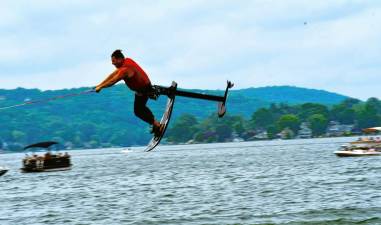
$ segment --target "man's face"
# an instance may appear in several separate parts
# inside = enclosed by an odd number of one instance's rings
[[[120,68],[123,64],[124,60],[123,58],[119,58],[111,57],[112,64],[117,68]]]

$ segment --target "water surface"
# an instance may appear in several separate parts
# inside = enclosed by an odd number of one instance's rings
[[[142,152],[144,148],[133,148],[125,153],[120,149],[80,150],[71,152],[73,164],[72,170],[68,171],[41,173],[23,173],[19,171],[23,154],[0,154],[0,164],[9,167],[10,171],[0,178],[0,225],[61,224],[228,224],[381,224],[381,157],[338,158],[332,152],[340,146],[340,142],[350,141],[354,138],[338,138],[332,139],[250,142],[194,145],[161,146],[151,153]]]

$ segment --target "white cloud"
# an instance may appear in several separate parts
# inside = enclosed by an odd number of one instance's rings
[[[381,20],[381,2],[340,0],[330,1],[273,0],[239,1],[227,0],[195,1],[118,1],[111,4],[103,1],[62,1],[58,2],[44,1],[34,1],[32,5],[27,1],[6,1],[0,11],[0,49],[0,69],[1,88],[10,88],[19,86],[51,89],[94,85],[112,71],[109,61],[109,55],[115,48],[122,48],[130,56],[140,63],[151,76],[152,82],[166,85],[175,79],[182,88],[223,88],[226,78],[236,82],[236,88],[273,85],[295,85],[340,92],[355,97],[366,98],[370,96],[381,97],[374,89],[374,78],[381,71],[380,61],[381,51],[379,43],[381,32],[377,27]],[[58,82],[48,82],[53,76]]]
[[[9,76],[2,79],[2,85],[6,88],[13,88],[17,87],[34,88],[38,87],[38,88],[43,90],[56,89],[80,87],[86,86],[87,87],[93,87],[99,83],[103,80],[105,75],[112,72],[113,68],[108,64],[104,60],[99,62],[91,62],[78,65],[74,67],[61,70],[48,71],[41,73],[20,74],[15,76]],[[26,84],[25,80],[29,81]]]

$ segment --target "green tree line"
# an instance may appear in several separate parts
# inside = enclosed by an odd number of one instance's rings
[[[42,104],[28,105],[18,108],[7,109],[0,112],[0,150],[21,150],[23,146],[42,141],[53,140],[62,143],[65,148],[94,148],[120,146],[145,146],[151,137],[148,126],[133,115],[133,93],[129,91],[122,85],[118,85],[99,94],[82,95],[74,98],[67,98]],[[201,142],[228,141],[235,137],[249,140],[253,133],[260,129],[272,130],[275,134],[282,127],[287,126],[287,121],[291,119],[286,117],[279,121],[279,115],[287,111],[288,116],[296,115],[299,121],[304,121],[297,112],[298,102],[315,102],[313,104],[321,104],[323,108],[328,107],[331,112],[331,106],[347,98],[337,94],[309,89],[283,86],[279,87],[253,88],[231,91],[228,100],[228,114],[223,118],[216,118],[216,103],[194,99],[177,98],[171,123],[164,141],[171,143],[182,143],[190,141]],[[51,98],[57,96],[80,92],[88,88],[56,90],[57,91],[41,91],[37,89],[27,89],[19,88],[12,90],[0,90],[0,107],[12,105],[27,101]],[[158,101],[149,101],[149,106],[158,118],[163,112],[166,101],[166,97],[160,97]],[[338,117],[351,121],[351,110],[359,110],[360,101],[354,109],[350,108],[348,112],[337,108]],[[198,92],[221,95],[224,91],[194,90],[189,90]],[[259,120],[252,119],[268,111],[272,112]],[[271,105],[270,101],[278,102],[287,101],[291,106],[279,103]],[[370,120],[355,117],[361,124]],[[367,117],[375,113],[364,112],[361,117]],[[379,103],[376,98],[372,104]],[[315,120],[319,120],[319,116]]]
[[[244,140],[253,140],[254,136],[260,132],[266,131],[269,139],[276,138],[278,133],[287,128],[296,134],[302,122],[307,122],[315,137],[324,136],[330,120],[345,124],[354,124],[354,130],[362,131],[361,129],[374,126],[379,126],[381,121],[381,101],[375,98],[370,98],[364,102],[354,99],[347,99],[338,104],[330,106],[316,103],[309,103],[290,105],[282,103],[260,108],[254,111],[249,118],[239,115],[232,115],[228,113],[222,118],[218,118],[215,113],[205,118],[201,119],[192,114],[184,113],[175,118],[170,125],[164,141],[168,143],[205,143],[231,141],[237,138]],[[125,109],[116,117],[110,118],[98,109],[107,103],[99,102],[85,111],[78,109],[79,116],[71,109],[65,108],[65,104],[57,102],[57,111],[52,112],[52,107],[48,107],[44,110],[40,107],[24,111],[23,116],[16,115],[17,111],[4,114],[0,118],[1,127],[0,132],[1,149],[20,150],[24,146],[31,143],[48,140],[53,140],[63,143],[65,148],[93,148],[119,146],[138,146],[145,145],[151,137],[148,126],[133,117],[126,117],[125,115],[132,114],[131,109]],[[121,106],[107,104],[107,108],[117,108]]]
[[[239,138],[245,140],[252,140],[255,134],[266,131],[269,139],[276,138],[279,133],[284,129],[288,129],[297,134],[302,122],[306,122],[311,130],[314,137],[324,136],[330,121],[335,121],[344,124],[349,124],[353,125],[353,131],[361,132],[361,130],[368,127],[377,126],[381,125],[381,102],[375,98],[370,98],[365,102],[349,98],[336,105],[330,106],[314,103],[308,103],[295,105],[279,104],[272,104],[268,107],[261,108],[252,113],[251,118],[247,119],[241,116],[230,116],[228,115],[221,119],[211,116],[204,120],[198,121],[195,116],[187,114],[180,116],[173,124],[168,132],[167,141],[175,143],[193,142],[200,143],[230,141],[235,138]]]

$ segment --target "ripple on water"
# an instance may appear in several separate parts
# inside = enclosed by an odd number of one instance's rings
[[[72,151],[74,167],[70,171],[32,174],[23,174],[18,171],[23,154],[12,154],[0,155],[0,159],[12,170],[0,178],[1,191],[0,224],[4,225],[43,224],[279,224],[381,224],[381,196],[379,189],[381,185],[381,169],[378,157],[364,158],[338,158],[332,153],[339,144],[328,143],[338,141],[335,139],[314,140],[234,143],[203,145],[163,146],[149,154],[142,152],[142,148],[135,148],[125,154],[119,149]]]

